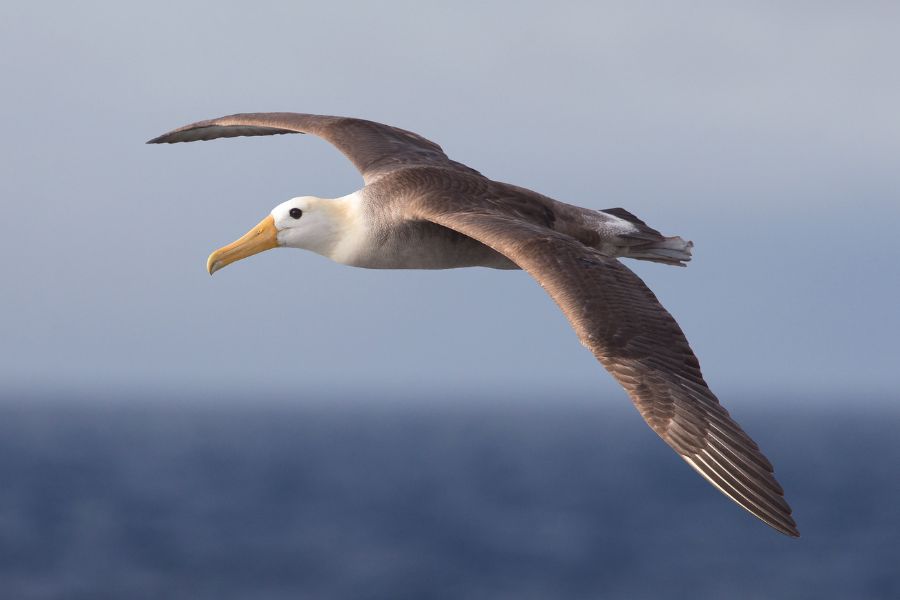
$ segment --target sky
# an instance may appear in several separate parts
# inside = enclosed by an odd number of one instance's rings
[[[438,391],[460,397],[509,398],[529,394],[605,397],[617,386],[579,343],[556,306],[525,273],[480,269],[430,272],[356,270],[298,250],[275,250],[241,262],[209,278],[204,267],[209,252],[237,238],[281,202],[298,195],[342,196],[363,185],[353,166],[325,142],[304,135],[150,147],[143,142],[181,124],[237,112],[289,111],[358,116],[416,131],[484,174],[589,208],[625,207],[665,233],[694,240],[695,259],[686,270],[628,261],[682,325],[714,390],[729,403],[855,403],[895,398],[900,383],[898,241],[900,218],[900,42],[897,3],[796,3],[500,2],[275,3],[157,2],[144,4],[3,2],[0,12],[3,135],[0,139],[0,287],[0,396],[55,390],[73,395],[103,392],[216,395],[236,392],[250,402],[269,394],[308,402],[323,393],[363,392],[372,398],[415,397],[425,402]]]

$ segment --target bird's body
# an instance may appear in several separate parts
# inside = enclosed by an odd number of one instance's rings
[[[494,181],[446,156],[440,146],[412,132],[361,119],[289,113],[262,113],[231,116],[192,124],[156,138],[150,143],[170,143],[239,136],[310,132],[332,143],[361,171],[366,186],[350,195],[331,200],[312,197],[296,197],[277,206],[262,222],[237,241],[211,254],[207,265],[211,273],[247,256],[275,247],[303,248],[350,266],[381,269],[443,269],[474,266],[527,270],[560,306],[583,343],[625,389],[651,428],[700,474],[730,498],[781,533],[799,535],[769,461],[720,404],[703,379],[698,362],[678,325],[641,280],[617,259],[624,257],[682,266],[691,259],[691,244],[678,237],[665,237],[623,208],[592,210],[560,202],[527,189]]]
[[[361,190],[348,196],[334,200],[320,200],[320,202],[340,205],[339,213],[350,224],[335,243],[315,251],[338,263],[356,267],[376,269],[425,269],[430,270],[479,266],[504,269],[519,269],[517,265],[501,254],[473,239],[441,226],[427,221],[411,221],[395,216],[388,201],[380,203],[378,196],[367,190]]]
[[[389,174],[347,196],[335,199],[306,198],[330,218],[317,230],[330,232],[328,236],[319,236],[312,244],[307,237],[304,247],[345,265],[365,268],[430,270],[469,267],[484,267],[500,269],[521,269],[516,263],[483,243],[426,219],[411,218],[408,212],[410,202],[424,193],[442,193],[489,198],[496,208],[536,226],[560,232],[611,257],[629,257],[677,264],[690,258],[690,243],[674,242],[675,257],[654,254],[654,243],[677,239],[664,237],[621,209],[611,209],[629,218],[607,212],[588,209],[560,202],[526,189],[490,180],[478,175],[434,167],[403,170]]]

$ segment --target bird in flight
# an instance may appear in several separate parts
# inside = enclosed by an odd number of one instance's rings
[[[666,237],[623,208],[592,210],[561,202],[524,188],[491,180],[474,169],[450,159],[437,144],[413,132],[363,119],[295,113],[255,113],[234,115],[193,123],[152,139],[148,143],[176,143],[230,137],[298,133],[315,135],[331,143],[353,163],[363,176],[363,188],[335,200],[302,195],[282,203],[242,238],[210,254],[207,265],[210,275],[236,261],[276,247],[304,248],[343,264],[367,268],[404,269],[441,269],[476,266],[527,271],[549,294],[565,314],[579,339],[624,388],[648,425],[696,471],[728,497],[767,524],[788,536],[800,536],[770,462],[718,401],[701,374],[699,363],[678,324],[639,277],[619,261],[622,257],[682,266],[691,259],[692,243],[677,237]]]

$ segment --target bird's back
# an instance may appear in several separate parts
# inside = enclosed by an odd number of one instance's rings
[[[453,210],[461,198],[477,198],[481,206],[514,220],[533,225],[537,236],[543,229],[564,234],[611,257],[628,257],[674,264],[690,260],[690,243],[677,238],[666,238],[623,209],[596,210],[565,203],[525,188],[491,180],[479,174],[443,168],[427,167],[400,170],[364,188],[361,195],[362,211],[366,216],[367,240],[348,264],[373,268],[405,268],[438,269],[477,266],[505,269],[518,269],[508,258],[473,239],[429,221],[410,218],[410,204],[414,204],[417,197],[437,195],[445,199],[449,210]]]

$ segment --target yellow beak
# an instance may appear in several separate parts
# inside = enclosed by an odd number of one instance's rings
[[[255,254],[277,247],[277,232],[274,219],[271,215],[264,219],[246,234],[234,242],[215,251],[208,257],[207,268],[210,275],[232,263]]]

